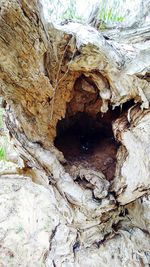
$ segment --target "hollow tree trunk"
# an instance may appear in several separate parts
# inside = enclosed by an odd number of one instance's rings
[[[136,31],[130,29],[123,34],[118,32],[118,41],[113,30],[113,41],[110,32],[105,37],[94,28],[74,23],[60,26],[46,25],[42,18],[39,3],[34,1],[1,0],[0,34],[1,60],[1,94],[7,103],[6,110],[6,124],[15,147],[24,161],[25,167],[15,174],[1,175],[0,189],[1,207],[0,234],[1,238],[0,255],[0,266],[150,266],[150,240],[149,236],[150,226],[148,215],[149,207],[148,192],[150,188],[150,173],[149,169],[150,157],[149,145],[150,139],[150,114],[149,103],[150,99],[149,70],[149,33],[147,28],[141,28]]]

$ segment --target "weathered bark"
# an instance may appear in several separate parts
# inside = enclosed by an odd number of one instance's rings
[[[123,36],[119,35],[119,43],[116,38],[106,40],[102,34],[92,27],[73,23],[66,25],[46,25],[42,19],[39,4],[35,1],[1,0],[0,35],[1,59],[0,69],[1,94],[7,102],[6,113],[6,124],[17,150],[24,161],[25,168],[18,171],[18,175],[1,175],[1,202],[4,207],[1,212],[1,266],[113,266],[146,266],[150,265],[149,242],[149,234],[150,228],[148,218],[149,201],[144,196],[150,191],[150,173],[149,169],[150,155],[149,147],[150,135],[150,114],[149,103],[150,99],[149,70],[149,50],[148,31],[140,35],[142,29],[133,41],[127,42],[128,34]],[[87,153],[81,153],[82,141],[82,125],[90,131],[89,143],[92,135],[96,133],[93,149]],[[80,149],[75,150],[75,159],[71,157],[68,151],[69,143],[76,145],[79,140]],[[78,133],[76,139],[72,139],[72,129],[69,133],[68,145],[62,140],[70,127]],[[89,118],[77,116],[81,114],[88,114]],[[136,200],[141,196],[143,200]],[[97,139],[100,134],[101,140]],[[111,123],[113,130],[111,134]]]

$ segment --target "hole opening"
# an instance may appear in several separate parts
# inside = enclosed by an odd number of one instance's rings
[[[84,75],[81,75],[75,82],[72,94],[72,98],[67,106],[65,118],[57,122],[56,137],[53,144],[63,153],[66,160],[65,168],[72,176],[72,167],[75,166],[79,170],[83,168],[101,172],[105,175],[106,179],[110,181],[114,178],[116,167],[116,156],[119,145],[114,138],[114,135],[112,129],[112,124],[119,116],[127,111],[130,107],[134,105],[134,100],[132,99],[123,104],[122,108],[116,107],[113,111],[110,106],[108,112],[102,114],[100,110],[102,106],[102,100],[97,87],[91,78]],[[102,76],[102,84],[104,84],[108,87],[107,81]]]
[[[119,144],[115,141],[112,129],[112,121],[117,118],[118,112],[117,110],[110,112],[106,113],[102,118],[100,112],[95,116],[93,116],[84,112],[77,112],[75,115],[67,117],[58,122],[57,127],[57,135],[54,142],[55,146],[62,152],[67,162],[66,166],[67,170],[73,165],[80,167],[91,169],[97,171],[102,171],[108,180],[112,180],[114,176],[116,164],[116,155]]]

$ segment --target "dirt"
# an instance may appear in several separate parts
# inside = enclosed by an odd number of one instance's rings
[[[107,124],[103,126],[102,123],[98,123],[93,120],[83,116],[81,116],[82,120],[78,118],[77,122],[62,132],[62,124],[59,129],[60,133],[56,139],[55,144],[58,149],[63,152],[64,156],[67,161],[65,167],[68,172],[72,165],[79,166],[86,168],[90,168],[96,171],[102,171],[108,180],[112,180],[114,176],[115,172],[116,164],[116,156],[118,145],[113,137],[113,133],[111,129],[111,124],[107,125]],[[64,123],[63,127],[67,127]],[[80,126],[82,121],[82,127]]]

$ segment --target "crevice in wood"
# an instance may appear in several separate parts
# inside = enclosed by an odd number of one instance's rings
[[[67,105],[65,118],[57,122],[57,135],[54,141],[54,145],[62,152],[66,160],[65,167],[66,171],[72,175],[72,166],[73,168],[73,172],[77,174],[75,180],[84,187],[88,188],[91,184],[87,181],[85,177],[80,178],[80,169],[84,168],[86,169],[101,172],[105,175],[106,179],[110,181],[114,178],[116,166],[116,154],[120,143],[115,140],[112,128],[112,124],[118,117],[127,112],[128,109],[134,105],[134,100],[128,101],[121,106],[123,107],[116,107],[113,111],[110,105],[107,113],[102,113],[100,109],[102,105],[102,100],[98,89],[94,82],[90,78],[85,76],[82,74],[76,81],[74,85],[71,101]]]

